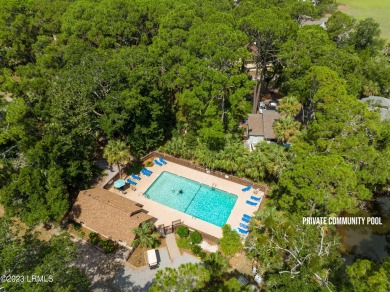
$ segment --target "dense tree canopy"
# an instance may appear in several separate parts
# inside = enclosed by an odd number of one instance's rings
[[[185,151],[182,155],[200,160],[203,164],[257,180],[277,181],[282,170],[281,165],[287,165],[282,149],[275,155],[267,154],[252,161],[236,143],[242,136],[240,120],[257,107],[257,99],[271,86],[281,86],[282,90],[296,97],[302,104],[305,128],[313,118],[327,120],[335,111],[330,108],[320,115],[317,103],[321,101],[322,92],[316,92],[317,84],[324,87],[331,70],[337,73],[339,79],[332,77],[335,92],[354,95],[344,107],[350,107],[357,95],[369,92],[388,95],[388,65],[379,62],[382,43],[378,37],[378,28],[372,20],[353,21],[342,13],[337,13],[329,20],[327,32],[318,26],[299,26],[305,17],[317,17],[327,2],[320,1],[317,6],[290,0],[282,1],[213,1],[205,0],[198,3],[178,0],[157,2],[149,0],[125,1],[98,0],[94,2],[86,1],[1,1],[0,22],[1,90],[7,101],[2,106],[0,124],[0,151],[3,155],[0,179],[4,181],[1,200],[11,214],[24,214],[31,224],[41,221],[57,220],[67,207],[67,197],[87,185],[95,170],[93,161],[101,156],[101,148],[110,140],[122,140],[130,147],[132,156],[138,157],[161,144],[173,135],[182,148],[171,152]],[[286,116],[276,125],[280,142],[294,141],[302,126]],[[257,78],[253,81],[247,75],[246,62],[255,62]],[[29,202],[38,199],[40,208],[34,209],[27,207]],[[232,156],[235,160],[208,158],[203,156]],[[16,186],[26,189],[16,195]],[[34,190],[29,193],[26,177]],[[59,201],[56,207],[46,205],[54,201]],[[344,82],[347,93],[340,91]],[[255,87],[253,103],[249,100]],[[383,73],[378,75],[378,65]],[[324,69],[312,69],[317,65]]]
[[[11,221],[4,219],[0,219],[0,250],[1,254],[0,263],[0,271],[2,276],[25,276],[24,281],[2,281],[1,287],[8,291],[89,291],[90,282],[85,275],[76,267],[70,265],[77,255],[76,244],[70,240],[69,236],[65,233],[52,237],[49,242],[44,242],[37,239],[37,235],[27,230],[21,238],[20,235],[21,230]],[[38,283],[31,280],[32,275],[46,276],[46,280]],[[30,277],[29,281],[26,276]]]
[[[271,215],[257,218],[262,225],[255,229],[250,240],[250,255],[261,261],[266,258],[268,288],[298,290],[305,283],[314,290],[336,287],[329,267],[337,262],[332,256],[328,261],[320,256],[318,240],[323,239],[330,244],[334,238],[334,231],[299,225],[301,215],[326,215],[355,210],[374,195],[384,191],[390,180],[390,126],[358,99],[371,94],[390,97],[390,69],[389,56],[380,37],[379,25],[372,19],[355,20],[341,12],[334,12],[326,24],[326,30],[317,25],[304,25],[304,20],[318,17],[331,9],[333,0],[300,1],[292,0],[201,0],[155,0],[64,0],[16,1],[0,0],[0,201],[5,207],[6,215],[18,216],[29,225],[50,221],[58,222],[67,211],[74,196],[81,189],[90,186],[91,178],[98,172],[94,163],[104,155],[114,163],[126,162],[128,156],[139,157],[159,147],[170,154],[193,160],[213,170],[220,170],[258,182],[273,184],[270,203],[282,217],[276,219]],[[280,100],[279,109],[283,117],[273,125],[279,143],[259,143],[251,153],[243,145],[244,132],[241,121],[251,112],[256,112],[258,102],[271,88],[286,96]],[[188,282],[190,269],[183,268],[178,272],[170,271],[160,275],[160,288],[180,276]],[[206,271],[193,286],[201,287],[210,276]],[[289,252],[299,245],[304,246],[296,258]],[[110,150],[110,141],[121,141],[122,146]],[[219,284],[235,287],[237,283],[225,279]],[[255,73],[248,74],[247,64],[255,64]],[[293,281],[291,277],[296,272],[302,281]],[[291,232],[291,238],[285,239],[282,231]],[[267,243],[267,250],[255,242]],[[351,275],[349,285],[357,287]],[[332,249],[335,258],[340,251]]]

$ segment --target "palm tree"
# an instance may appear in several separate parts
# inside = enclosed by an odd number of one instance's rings
[[[118,165],[119,173],[121,178],[121,164],[125,164],[126,163],[132,158],[130,153],[129,148],[125,143],[125,142],[118,140],[110,140],[104,149],[103,157],[107,159],[108,163],[111,165],[115,163]]]
[[[293,117],[289,116],[290,117],[283,117],[278,120],[274,122],[273,127],[275,134],[276,138],[280,141],[284,143],[293,141],[296,137],[296,136],[299,132],[300,124],[297,120],[296,122]]]
[[[139,246],[143,248],[150,247],[155,247],[159,241],[158,242],[158,238],[161,237],[159,233],[154,231],[154,226],[152,222],[143,222],[140,227],[136,228],[135,228],[131,231],[136,235],[136,239],[133,241],[132,246],[135,247],[139,245]]]
[[[294,117],[298,114],[302,107],[298,99],[294,96],[286,96],[279,100],[278,109],[279,112],[284,116],[290,117]]]

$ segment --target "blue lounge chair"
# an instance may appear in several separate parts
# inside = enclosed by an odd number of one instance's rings
[[[255,201],[260,202],[262,198],[260,197],[251,196],[250,198]]]
[[[152,171],[146,168],[144,168],[143,171],[151,174],[154,173]]]
[[[248,232],[248,230],[245,230],[241,228],[236,229],[241,233],[243,234],[247,234]]]
[[[137,183],[129,179],[127,179],[126,182],[132,185],[136,185]]]
[[[133,173],[132,172],[131,177],[136,180],[140,180],[141,178],[141,177],[136,175]]]
[[[252,216],[245,214],[243,214],[243,217],[250,219],[252,218]]]
[[[243,229],[247,229],[250,227],[246,224],[242,223],[240,223],[240,227],[242,227]]]
[[[149,176],[151,175],[151,173],[143,169],[142,171],[141,169],[141,173],[144,175]]]
[[[241,220],[247,223],[251,222],[249,221],[251,220],[245,217],[241,217],[243,218]]]
[[[255,206],[257,205],[257,202],[249,201],[251,200],[246,200],[246,202],[248,205]]]
[[[253,186],[249,185],[241,190],[244,192],[249,191],[252,187]]]
[[[159,161],[156,159],[154,159],[154,163],[156,163],[159,167],[160,165],[160,167],[164,165]]]
[[[159,157],[159,161],[163,164],[165,165],[168,163],[161,157]]]

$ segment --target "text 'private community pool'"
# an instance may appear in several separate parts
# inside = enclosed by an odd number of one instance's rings
[[[237,200],[237,196],[223,191],[171,173],[164,171],[159,176],[148,189],[145,193],[146,197],[152,200],[205,221],[220,227],[225,224]]]

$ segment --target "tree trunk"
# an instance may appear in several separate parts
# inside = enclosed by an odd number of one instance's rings
[[[121,179],[121,169],[119,161],[117,164],[118,165],[119,175],[119,179]]]
[[[254,88],[253,102],[252,113],[252,114],[256,114],[257,110],[258,98],[257,92],[258,88],[258,63],[256,59],[256,71],[255,76],[256,84]]]
[[[260,96],[263,90],[263,85],[267,69],[266,64],[267,66],[267,54],[266,54],[263,59],[262,62],[262,66],[261,70],[260,79],[256,85],[254,94],[253,103],[252,114],[256,114],[259,100],[260,100]],[[258,62],[256,62],[256,80],[257,82],[258,72]]]

